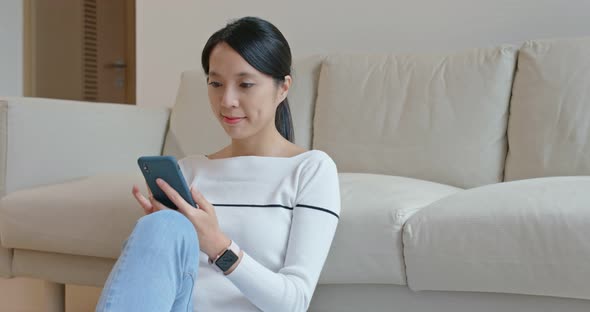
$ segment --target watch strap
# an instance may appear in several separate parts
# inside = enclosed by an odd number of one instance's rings
[[[225,249],[213,259],[209,258],[208,261],[217,271],[225,273],[235,264],[239,258],[240,251],[240,247],[232,240],[229,246]]]

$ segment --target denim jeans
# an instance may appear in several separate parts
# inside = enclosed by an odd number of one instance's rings
[[[143,217],[138,220],[133,231],[124,244],[121,254],[109,275],[95,311],[123,311],[127,312],[136,311],[148,312],[153,311],[161,312],[166,311],[192,311],[192,297],[193,287],[198,275],[199,245],[197,234],[193,224],[182,214],[174,210],[162,210]]]

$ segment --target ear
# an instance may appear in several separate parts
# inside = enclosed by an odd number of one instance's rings
[[[283,101],[287,98],[288,92],[292,83],[292,78],[290,75],[286,75],[284,78],[284,80],[279,89],[279,99],[280,99],[279,103]]]

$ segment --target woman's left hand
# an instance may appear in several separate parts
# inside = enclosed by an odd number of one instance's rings
[[[155,181],[161,189],[176,206],[179,212],[186,216],[194,226],[197,232],[200,246],[200,249],[213,259],[230,245],[231,241],[220,229],[214,206],[207,201],[201,193],[191,186],[190,190],[192,198],[199,208],[195,208],[188,203],[168,184],[163,180],[159,178]],[[170,209],[155,199],[150,195],[150,201],[155,210]]]

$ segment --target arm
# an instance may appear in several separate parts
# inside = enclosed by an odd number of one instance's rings
[[[294,208],[291,229],[284,266],[276,273],[271,271],[244,252],[239,263],[227,277],[234,283],[250,301],[263,311],[306,311],[309,305],[336,230],[340,208],[340,199],[338,178],[336,166],[330,158],[326,158],[307,169]]]
[[[20,189],[66,181],[72,179],[102,173],[114,173],[124,171],[137,170],[136,160],[138,156],[147,154],[160,155],[169,115],[168,109],[148,109],[130,105],[85,102],[36,98],[13,97],[0,99],[0,196]]]

